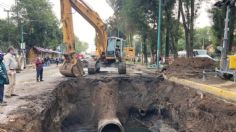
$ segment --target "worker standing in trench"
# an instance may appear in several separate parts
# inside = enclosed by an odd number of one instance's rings
[[[6,69],[4,63],[3,65],[3,61],[4,55],[1,51],[0,49],[0,106],[5,106],[7,105],[5,101],[3,101],[4,95],[4,86],[5,84],[9,84],[9,81]]]

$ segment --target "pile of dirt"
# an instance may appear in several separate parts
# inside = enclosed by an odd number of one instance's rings
[[[200,77],[202,76],[203,70],[214,70],[216,64],[215,61],[212,60],[208,58],[176,58],[173,63],[169,66],[165,72],[168,76],[175,76],[183,78],[190,77]]]

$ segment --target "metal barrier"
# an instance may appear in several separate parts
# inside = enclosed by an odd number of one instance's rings
[[[203,70],[203,76],[202,80],[205,81],[207,80],[207,76],[210,75],[214,75],[214,77],[217,77],[217,73],[214,69],[214,71],[210,70]]]

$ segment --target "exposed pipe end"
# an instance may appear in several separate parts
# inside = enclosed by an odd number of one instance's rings
[[[119,120],[120,119],[115,118],[113,119],[104,119],[99,121],[98,128],[98,132],[124,132],[124,129],[122,125]]]

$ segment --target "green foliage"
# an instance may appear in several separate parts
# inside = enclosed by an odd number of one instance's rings
[[[184,29],[182,25],[180,25],[178,33],[179,37],[178,35],[178,40],[176,48],[177,48],[177,51],[180,51],[185,50],[186,42],[185,38]]]
[[[157,38],[158,14],[159,0],[107,0],[112,7],[115,11],[115,15],[109,22],[109,32],[112,34],[118,30],[110,30],[119,28],[118,29],[123,32],[127,36],[133,35],[137,35],[141,36],[141,40],[143,44],[143,51],[144,55],[149,52],[144,49],[148,49],[149,46],[154,57],[156,53]],[[179,10],[176,10],[176,4],[177,0],[163,0],[163,20],[161,32],[162,40],[161,44],[163,48],[168,47],[171,53],[176,54],[178,40],[183,36],[183,32],[181,29],[182,24],[180,23]],[[169,53],[169,50],[164,52]],[[162,53],[165,51],[161,49]],[[175,16],[178,15],[178,18]]]
[[[210,45],[213,44],[215,39],[214,40],[214,35],[212,30],[211,27],[206,27],[204,28],[200,28],[195,30],[194,43],[193,48],[196,49],[201,49],[204,45],[204,49],[205,48]]]
[[[17,46],[17,41],[16,36],[17,32],[16,28],[17,29],[16,27],[12,22],[8,24],[7,20],[0,20],[0,49],[2,49],[5,53],[6,51],[6,49],[10,46]],[[9,36],[9,44],[8,41],[8,34]]]
[[[194,21],[195,21],[198,10],[200,7],[202,3],[202,0],[179,0],[179,7],[183,23],[183,25],[185,33],[185,44],[186,48],[185,48],[187,53],[187,57],[193,57],[194,39]]]
[[[23,26],[24,37],[24,41],[26,42],[27,49],[29,49],[34,46],[38,46],[47,48],[51,48],[55,49],[61,42],[62,44],[62,32],[59,28],[59,23],[52,11],[52,8],[48,0],[20,0],[17,7],[12,7],[15,12],[13,17],[16,23],[20,22],[19,23],[20,26]],[[20,42],[20,32],[18,35],[18,39]],[[19,12],[19,14],[16,13]]]
[[[79,38],[76,37],[75,42],[75,48],[77,49],[75,49],[77,53],[85,52],[88,48],[88,43],[80,41]]]
[[[177,50],[180,51],[185,50],[185,43],[186,43],[184,38],[180,38],[178,41],[178,43]]]
[[[212,14],[213,22],[213,32],[216,38],[216,42],[215,45],[217,46],[221,45],[223,36],[224,34],[224,24],[226,9],[224,8],[222,9],[214,8],[209,12]]]
[[[171,53],[176,54],[178,50],[188,50],[188,56],[191,56],[193,48],[201,48],[204,39],[205,47],[212,43],[221,42],[215,38],[224,32],[219,31],[218,35],[209,27],[202,29],[195,29],[194,22],[198,15],[199,8],[207,1],[199,0],[163,0],[163,20],[161,32],[162,40],[162,53],[164,53],[164,48],[171,50],[169,51],[165,51],[166,54]],[[115,33],[118,29],[123,32],[126,36],[133,35],[137,35],[141,36],[139,46],[142,41],[143,45],[143,53],[146,54],[149,52],[144,49],[151,49],[151,52],[154,56],[156,52],[157,34],[157,28],[158,24],[157,20],[158,8],[159,0],[107,0],[112,7],[115,11],[115,14],[109,22],[109,29],[116,29],[114,30],[108,30],[116,34],[118,33]],[[218,26],[219,30],[223,30],[222,17],[218,13],[220,22]]]

